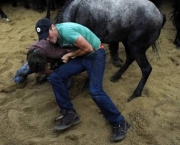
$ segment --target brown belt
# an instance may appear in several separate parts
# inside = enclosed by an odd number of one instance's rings
[[[105,48],[103,44],[101,42],[100,47],[102,49],[104,49]]]
[[[103,44],[100,44],[99,49],[104,49],[105,48]],[[96,52],[97,51],[94,47],[93,50],[93,52]]]

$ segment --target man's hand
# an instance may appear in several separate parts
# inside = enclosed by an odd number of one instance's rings
[[[66,54],[61,58],[64,63],[67,63],[71,56],[70,57],[69,53]]]
[[[93,51],[93,49],[91,45],[85,40],[85,38],[80,35],[79,36],[76,41],[74,45],[78,48],[77,50],[73,51],[66,50],[70,53],[65,54],[62,58],[61,58],[64,63],[67,63],[70,58],[74,58],[78,56],[82,56],[87,54]]]

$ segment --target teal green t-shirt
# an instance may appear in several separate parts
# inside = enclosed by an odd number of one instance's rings
[[[86,27],[85,27],[82,25],[76,23],[70,22],[67,22],[58,24],[55,25],[59,33],[60,37],[57,42],[58,42],[58,44],[62,47],[69,47],[74,46],[75,41],[76,41],[79,36],[80,35],[84,37],[92,46],[95,50],[98,50],[101,42],[100,43],[100,39],[90,30]]]

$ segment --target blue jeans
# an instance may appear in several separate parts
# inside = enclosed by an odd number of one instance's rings
[[[92,98],[95,102],[103,114],[106,119],[113,125],[114,125],[124,120],[124,118],[117,109],[114,104],[110,98],[103,90],[102,85],[105,66],[105,61],[106,57],[105,50],[103,49],[99,49],[94,53],[88,56],[84,57],[77,57],[68,61],[68,63],[62,65],[49,76],[49,82],[51,83],[56,99],[57,103],[60,108],[61,109],[65,109],[74,110],[73,105],[69,96],[68,90],[65,84],[65,83],[67,79],[84,71],[88,71],[87,72],[89,79],[89,91]]]

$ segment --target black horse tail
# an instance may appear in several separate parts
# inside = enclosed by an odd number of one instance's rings
[[[156,44],[158,43],[156,41],[155,43],[151,45],[153,52],[155,52],[158,56],[159,58],[159,54],[158,49]]]
[[[167,18],[166,20],[166,15],[165,14],[161,14],[163,15],[163,19],[162,28],[166,22]]]
[[[174,26],[176,26],[176,22],[179,21],[180,17],[179,12],[180,14],[180,1],[179,0],[175,0],[172,6],[173,8],[173,10],[170,14],[170,19],[171,19]]]
[[[157,53],[159,57],[158,49],[156,44],[157,44],[157,41],[155,41],[155,43],[153,43],[151,47],[152,47],[153,51]],[[163,18],[162,26],[161,26],[162,28],[165,24],[167,19],[166,20],[166,15],[164,14],[162,14]]]

